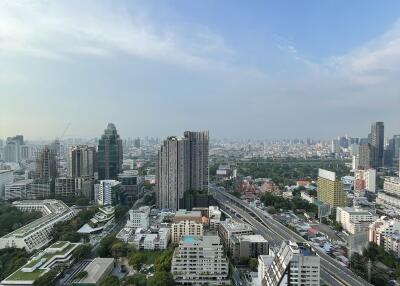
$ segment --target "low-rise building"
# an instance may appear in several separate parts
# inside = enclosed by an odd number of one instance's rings
[[[44,214],[42,217],[8,234],[0,238],[0,249],[7,248],[25,248],[28,252],[39,249],[49,243],[52,239],[51,232],[54,225],[59,222],[70,219],[75,216],[75,212],[61,201],[55,200],[43,200],[41,201],[19,201],[13,202],[13,205],[22,211],[40,211]]]
[[[162,250],[167,248],[171,239],[171,229],[167,228],[160,228],[157,232],[145,231],[141,229],[137,229],[134,234],[131,235],[127,240],[128,243],[135,245],[136,248],[140,250]]]
[[[126,226],[128,227],[137,228],[141,228],[145,229],[149,228],[150,222],[150,217],[149,219],[150,213],[150,207],[148,206],[143,206],[135,210],[129,210],[129,219],[127,222]]]
[[[177,210],[173,219],[173,222],[176,223],[187,220],[199,223],[203,223],[203,219],[202,216],[201,211],[189,211],[185,209],[179,209],[178,212]]]
[[[252,228],[250,225],[243,223],[239,223],[228,221],[222,221],[219,226],[218,231],[220,237],[226,249],[229,249],[230,243],[230,241],[233,235],[249,235],[254,233]]]
[[[35,280],[42,276],[58,265],[69,265],[73,259],[72,255],[75,250],[80,244],[78,243],[71,243],[67,241],[60,241],[53,244],[42,252],[40,252],[33,257],[23,266],[2,281],[1,280],[1,285],[6,286],[30,285],[34,285]]]
[[[187,220],[183,220],[178,222],[172,223],[172,235],[171,233],[173,243],[179,243],[180,240],[182,236],[190,236],[188,235],[197,236],[202,236],[203,234],[203,224],[195,221]]]
[[[171,271],[175,281],[175,283],[182,285],[219,285],[228,284],[229,280],[228,276],[229,268],[227,259],[224,254],[223,247],[218,236],[205,236],[201,237],[197,236],[183,236],[180,241],[179,245],[175,250],[172,258]]]
[[[344,230],[351,234],[355,234],[360,232],[364,232],[368,231],[369,225],[373,219],[373,215],[368,211],[356,208],[346,207],[338,207],[336,213],[336,221],[342,224]]]
[[[112,206],[102,206],[104,207],[99,207],[98,212],[96,212],[94,216],[90,219],[88,223],[82,226],[78,231],[80,233],[97,233],[103,231],[106,227],[111,225],[114,221],[115,212],[115,208]]]
[[[72,284],[74,286],[95,286],[99,285],[101,281],[111,273],[114,267],[114,259],[112,258],[96,258],[89,264],[88,264],[84,270],[87,274],[86,276],[77,281]]]
[[[255,258],[261,255],[269,255],[269,245],[267,240],[262,236],[258,234],[253,235],[233,235],[230,241],[230,253],[233,260],[238,263],[241,257],[248,258]]]
[[[5,185],[5,200],[20,199],[26,199],[28,194],[30,193],[31,186],[34,180],[30,179],[25,179],[27,180],[23,180],[17,181],[13,183],[9,183]]]

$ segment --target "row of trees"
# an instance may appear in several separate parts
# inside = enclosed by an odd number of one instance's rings
[[[350,262],[350,266],[351,270],[363,278],[368,279],[368,269],[371,264],[371,283],[375,285],[388,285],[388,281],[393,280],[397,280],[397,282],[400,282],[400,263],[396,257],[392,254],[385,252],[383,246],[378,246],[374,243],[370,243],[369,248],[364,250],[363,254],[354,253],[351,257]]]
[[[8,202],[0,203],[0,237],[5,235],[41,217],[42,216],[41,212],[36,211],[28,212],[23,212]]]
[[[310,160],[290,159],[278,160],[280,161],[272,160],[260,160],[259,164],[254,163],[254,159],[252,163],[241,162],[238,165],[238,173],[245,176],[250,175],[256,178],[271,178],[273,182],[281,187],[294,184],[296,180],[304,178],[309,178],[316,181],[318,174],[318,169],[321,168],[330,170],[336,172],[338,176],[344,176],[351,170],[345,165],[345,161],[337,160]]]
[[[261,201],[265,204],[263,205],[273,207],[274,210],[278,210],[280,209],[287,210],[291,210],[295,211],[301,209],[305,210],[307,212],[316,213],[318,210],[317,206],[308,202],[308,201],[304,200],[297,196],[296,196],[291,199],[287,199],[282,197],[276,196],[270,193],[266,193],[261,197]]]

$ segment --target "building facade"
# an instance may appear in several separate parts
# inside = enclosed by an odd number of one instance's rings
[[[67,163],[68,164],[67,169],[67,175],[70,177],[94,177],[95,173],[97,170],[96,162],[97,164],[97,155],[96,148],[85,145],[74,146],[69,148],[68,152]]]
[[[171,229],[171,233],[172,243],[179,243],[180,240],[182,236],[196,236],[200,237],[203,236],[203,224],[188,220],[184,220],[176,223],[172,223]]]
[[[206,236],[202,237],[194,236],[184,236],[180,241],[179,245],[175,250],[172,258],[171,271],[176,283],[180,285],[218,285],[229,284],[228,271],[229,273],[229,267],[227,259],[224,254],[223,247],[218,236]]]
[[[120,172],[122,172],[123,152],[122,140],[121,140],[116,128],[114,124],[109,123],[98,143],[97,163],[98,165],[98,176],[99,180],[109,180],[111,179],[116,180]]]
[[[317,185],[317,194],[318,200],[324,203],[329,204],[332,208],[341,207],[346,205],[346,195],[343,189],[342,181],[336,179],[336,174],[327,170],[319,169],[319,173]]]

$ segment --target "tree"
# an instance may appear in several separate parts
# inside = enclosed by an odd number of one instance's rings
[[[137,251],[130,254],[128,263],[134,268],[137,270],[141,270],[140,269],[143,264],[145,260],[145,257],[141,252]]]
[[[123,205],[117,205],[115,209],[115,218],[118,220],[124,217],[127,212],[128,212],[129,208],[127,206]]]
[[[29,255],[24,249],[9,248],[5,248],[0,250],[0,281],[2,280],[11,274],[22,266],[28,261]]]
[[[139,273],[132,276],[128,276],[128,277],[124,279],[123,284],[125,286],[146,286],[147,284],[147,280],[146,275]]]
[[[111,246],[111,252],[113,257],[116,258],[123,257],[127,255],[128,249],[126,244],[120,241],[115,243]]]
[[[37,279],[34,281],[33,286],[51,286],[55,285],[55,280],[60,270],[59,268],[55,268],[53,269],[41,276]]]
[[[73,257],[76,261],[80,261],[87,257],[88,255],[91,251],[91,246],[86,244],[84,244],[79,246],[78,246],[73,253]]]
[[[252,271],[257,271],[258,267],[258,259],[256,258],[251,258],[249,261],[249,266]]]
[[[150,286],[159,286],[174,285],[174,280],[171,273],[170,272],[162,271],[160,272],[155,272],[154,276],[150,277],[148,280],[147,285]]]
[[[247,257],[242,257],[242,255],[239,259],[239,265],[248,265],[249,263],[249,258]]]
[[[114,276],[109,276],[104,279],[103,279],[99,285],[100,286],[120,286],[121,284],[118,278]]]
[[[98,256],[103,258],[112,257],[112,247],[114,243],[116,243],[120,242],[119,240],[112,236],[107,236],[101,240],[99,246],[97,250],[97,254]]]

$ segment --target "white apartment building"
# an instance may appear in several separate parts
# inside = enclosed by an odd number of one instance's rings
[[[70,219],[75,216],[75,212],[61,201],[55,200],[50,200],[32,201],[26,200],[28,201],[19,201],[13,202],[13,205],[22,211],[40,211],[44,214],[42,217],[8,234],[0,238],[0,249],[13,247],[18,248],[25,248],[28,252],[39,249],[51,241],[51,232],[54,225],[59,222]]]
[[[210,230],[217,230],[219,226],[221,219],[221,211],[220,211],[218,206],[209,206],[209,226]]]
[[[150,217],[149,219],[150,213],[150,207],[148,206],[143,206],[135,210],[129,210],[129,219],[127,222],[126,226],[128,227],[137,228],[148,229],[150,224]]]
[[[6,184],[9,184],[13,182],[13,171],[11,170],[0,170],[0,199],[4,199],[4,195],[5,187]]]
[[[363,170],[359,169],[355,170],[355,178],[356,182],[355,185],[357,185],[357,184],[360,180],[363,184],[364,189],[370,192],[375,192],[376,190],[376,170],[371,168],[372,169]]]
[[[238,223],[230,221],[221,221],[220,225],[218,229],[218,233],[226,249],[228,249],[230,245],[230,241],[233,235],[249,235],[253,234],[253,230],[251,226],[245,223]]]
[[[400,196],[400,177],[386,177],[384,181],[384,192],[387,194]]]
[[[184,220],[172,224],[172,243],[179,243],[180,240],[182,236],[203,236],[203,225],[204,224],[189,220]]]
[[[29,179],[25,180],[17,181],[13,183],[9,183],[5,185],[5,200],[16,199],[26,199],[27,195],[30,191],[33,181],[32,179]]]
[[[114,180],[101,180],[99,184],[97,185],[96,186],[95,191],[97,192],[96,196],[97,202],[100,205],[111,205],[113,202],[113,196],[115,196],[116,195],[112,193],[117,191],[115,190],[122,184],[118,181]]]
[[[229,284],[228,271],[229,273],[228,261],[224,254],[223,247],[218,236],[205,236],[201,237],[197,236],[183,236],[180,241],[179,245],[175,250],[172,259],[171,271],[175,281],[175,283],[185,285],[218,285]]]
[[[394,220],[390,220],[383,218],[370,224],[369,229],[369,233],[368,238],[369,242],[372,242],[378,245],[383,245],[386,252],[393,252],[398,257],[400,257],[400,221]]]
[[[137,249],[142,250],[162,250],[167,248],[171,239],[171,228],[160,228],[157,233],[148,232],[141,230],[143,229],[138,228],[133,235],[131,235],[125,240],[130,244],[134,244]]]
[[[320,257],[311,253],[309,249],[305,248],[302,244],[289,241],[284,241],[281,246],[278,252],[275,255],[271,250],[272,258],[267,261],[271,265],[260,265],[267,271],[261,272],[261,277],[259,277],[260,285],[268,286],[289,285],[318,286],[320,285]]]
[[[336,221],[342,224],[344,230],[351,234],[360,233],[358,232],[368,231],[370,221],[373,221],[373,215],[369,212],[361,209],[349,207],[338,207],[336,213]]]

